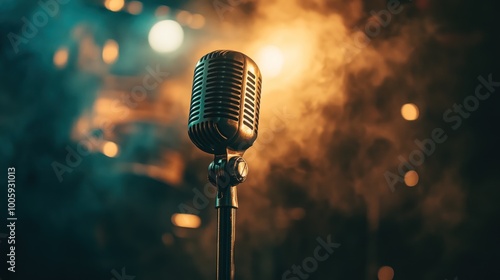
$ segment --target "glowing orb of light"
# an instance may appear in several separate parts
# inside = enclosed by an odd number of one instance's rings
[[[183,214],[179,213],[177,214],[173,214],[171,219],[173,224],[179,227],[190,228],[198,228],[201,224],[201,220],[198,216],[190,214]]]
[[[119,55],[119,46],[117,42],[113,40],[107,40],[103,48],[102,55],[103,61],[108,64],[111,64],[115,62]]]
[[[388,266],[384,266],[380,268],[378,272],[378,279],[381,280],[393,280],[394,275],[394,271],[392,267]]]
[[[148,38],[150,46],[156,51],[162,53],[172,52],[178,49],[181,45],[183,41],[184,37],[184,32],[181,26],[176,21],[170,20],[164,20],[157,22],[151,29]]]
[[[111,11],[115,12],[119,11],[123,8],[125,3],[124,0],[106,0],[104,4],[106,8],[110,10]]]
[[[102,150],[103,154],[107,156],[112,158],[117,156],[118,152],[119,152],[119,148],[117,144],[113,142],[108,141],[103,145]]]
[[[59,68],[63,68],[66,64],[68,60],[69,54],[68,49],[63,47],[64,48],[61,48],[54,54],[53,61],[55,65]]]
[[[404,175],[404,179],[405,183],[408,187],[412,187],[416,186],[419,180],[419,176],[417,172],[412,170],[410,171],[409,171]]]
[[[143,6],[142,2],[138,1],[132,1],[128,3],[127,10],[130,13],[134,15],[137,15],[141,13],[143,8]]]
[[[284,61],[284,57],[282,51],[278,47],[270,45],[272,46],[267,46],[262,49],[259,53],[257,59],[257,63],[264,77],[268,77],[272,78],[278,76],[281,72],[283,67]]]
[[[401,109],[401,113],[404,119],[409,121],[413,121],[419,118],[419,110],[417,106],[415,104],[411,103],[406,103],[408,104],[404,104]]]

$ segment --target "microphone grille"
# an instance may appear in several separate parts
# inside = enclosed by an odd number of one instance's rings
[[[240,99],[242,86],[244,65],[242,62],[230,59],[210,60],[208,65],[206,83],[205,97],[204,118],[225,118],[238,121],[240,105]]]
[[[257,132],[258,128],[259,119],[260,111],[260,102],[262,81],[260,76],[256,77],[257,76],[250,71],[247,71],[247,79],[245,91],[246,92],[244,101],[243,116],[243,124],[256,132]]]
[[[200,111],[202,95],[202,91],[203,77],[204,69],[203,64],[199,64],[195,69],[195,70],[192,93],[191,100],[190,108],[190,112],[188,121],[190,124],[199,120],[200,118]]]
[[[240,106],[240,99],[242,86],[244,66],[242,62],[232,59],[208,59],[215,57],[214,53],[221,55],[224,51],[218,51],[204,56],[199,62],[195,70],[189,118],[189,123],[200,121],[200,119],[223,118],[238,121]]]

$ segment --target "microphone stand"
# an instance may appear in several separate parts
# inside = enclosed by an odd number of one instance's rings
[[[234,280],[234,254],[235,234],[236,212],[238,205],[236,185],[244,181],[248,172],[248,165],[242,157],[242,153],[235,152],[227,149],[225,154],[216,155],[214,160],[209,167],[209,179],[212,184],[217,187],[217,194],[215,202],[215,206],[217,210],[217,259],[216,280]]]

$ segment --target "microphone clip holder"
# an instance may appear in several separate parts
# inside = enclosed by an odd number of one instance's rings
[[[240,183],[244,182],[248,173],[248,166],[241,153],[239,153],[228,150],[226,154],[216,155],[214,161],[209,165],[208,172],[208,179],[217,189],[216,203],[215,204],[216,208],[223,207],[227,207],[238,208],[237,194],[235,187]]]

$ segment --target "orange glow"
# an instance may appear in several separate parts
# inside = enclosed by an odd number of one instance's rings
[[[109,157],[114,157],[118,154],[119,150],[117,144],[108,141],[103,145],[102,150],[103,154]]]
[[[257,58],[257,63],[259,66],[263,76],[266,76],[271,78],[279,75],[283,67],[284,61],[284,57],[282,51],[278,47],[274,46],[265,46],[260,52]]]
[[[198,228],[201,224],[201,220],[198,216],[190,214],[182,214],[178,213],[173,215],[172,216],[171,220],[174,225],[179,227],[188,228]]]
[[[54,55],[53,61],[55,66],[56,66],[59,68],[63,68],[67,63],[69,53],[67,48],[60,48],[59,51],[58,49]]]
[[[413,121],[419,118],[419,110],[417,106],[415,104],[411,103],[406,103],[408,104],[404,104],[401,109],[401,113],[404,119],[409,121]]]
[[[120,11],[124,6],[124,0],[106,0],[104,4],[107,9],[114,12]]]
[[[191,24],[190,22],[189,27],[193,28],[194,29],[198,29],[202,28],[205,24],[205,17],[202,15],[198,14],[194,14],[191,19]]]
[[[143,8],[143,4],[139,1],[131,1],[127,6],[127,11],[131,14],[137,15],[141,13]]]
[[[103,61],[108,64],[113,64],[111,63],[115,62],[119,55],[119,46],[117,42],[113,40],[107,40],[103,48],[102,55]]]
[[[384,266],[380,268],[378,272],[378,280],[392,280],[394,276],[394,271],[392,267],[388,266]]]
[[[185,166],[182,154],[178,152],[173,151],[169,151],[162,155],[163,159],[164,165],[161,171],[164,179],[172,185],[176,185],[182,183],[184,172]]]
[[[405,174],[404,179],[405,183],[408,187],[412,187],[416,186],[419,180],[419,176],[417,172],[412,170],[413,171],[409,171]]]
[[[311,76],[318,82],[318,68],[317,63],[313,63],[317,52],[313,49],[318,39],[313,31],[314,27],[300,20],[277,24],[269,26],[262,26],[258,29],[259,39],[249,46],[244,46],[249,43],[238,42],[233,48],[244,50],[248,48],[248,55],[253,58],[261,70],[264,88],[263,95],[278,96],[274,93],[280,93],[280,99],[268,99],[267,103],[272,109],[274,105],[268,102],[277,102],[283,104],[288,98],[293,99],[297,102],[297,98],[305,97],[305,95],[294,96],[289,92],[283,92],[283,87],[293,88],[295,86],[301,86],[303,82]],[[319,95],[326,98],[331,102],[331,98],[326,95]],[[334,86],[338,83],[331,83],[329,84]],[[306,45],[302,42],[308,42]]]

